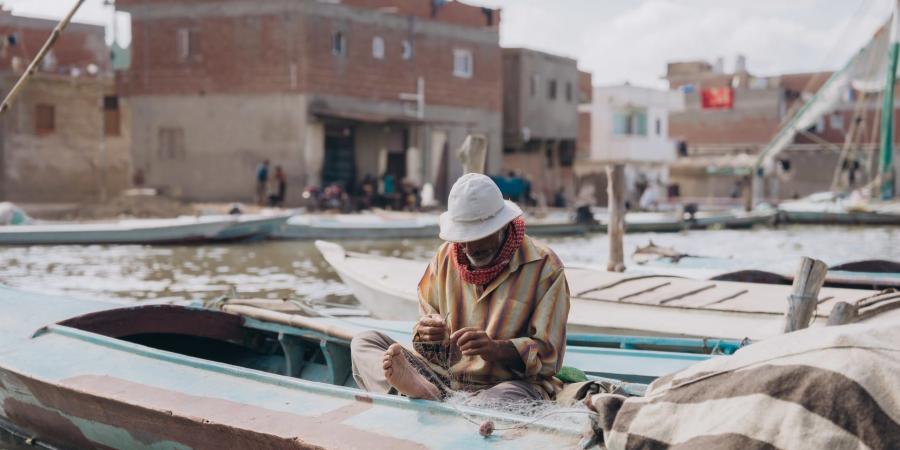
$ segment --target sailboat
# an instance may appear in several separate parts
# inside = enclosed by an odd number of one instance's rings
[[[886,24],[879,29],[868,43],[851,57],[841,69],[833,73],[811,99],[796,111],[757,157],[753,172],[753,197],[758,200],[766,177],[774,172],[776,157],[791,144],[799,134],[826,143],[821,139],[805,131],[816,124],[823,116],[835,110],[849,93],[856,97],[852,117],[835,171],[830,192],[818,193],[797,201],[783,202],[779,207],[781,219],[786,222],[860,224],[900,224],[900,204],[896,200],[896,169],[894,159],[894,93],[897,76],[898,54],[900,47],[900,1],[895,0],[893,14]],[[866,187],[850,192],[841,192],[840,181],[842,166],[851,161],[851,156],[860,151],[866,123],[864,117],[867,112],[876,117],[880,116],[877,172]],[[873,114],[868,106],[881,95],[881,109]],[[877,118],[871,123],[873,134],[879,122]]]

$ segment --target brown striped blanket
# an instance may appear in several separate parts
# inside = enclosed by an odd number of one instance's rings
[[[900,323],[889,325],[853,325],[808,329],[753,344],[740,350],[730,357],[714,358],[677,373],[660,378],[649,387],[645,397],[626,398],[610,394],[598,394],[589,399],[590,406],[596,410],[607,448],[614,449],[900,449]]]

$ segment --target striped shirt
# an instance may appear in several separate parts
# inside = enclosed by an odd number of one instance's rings
[[[438,314],[446,318],[450,334],[463,327],[475,327],[486,331],[491,338],[497,340],[510,340],[520,355],[524,364],[524,372],[507,366],[501,362],[488,362],[477,356],[464,356],[448,370],[452,389],[478,389],[490,387],[504,381],[523,380],[530,382],[547,398],[552,398],[562,384],[554,377],[561,367],[565,351],[566,325],[569,308],[570,296],[563,265],[557,255],[544,244],[532,239],[526,235],[520,248],[513,256],[507,268],[493,281],[485,286],[477,286],[461,280],[452,258],[452,245],[448,243],[442,245],[426,270],[418,286],[420,314]],[[438,365],[442,363],[436,353],[423,344],[415,333],[414,348],[425,358]]]

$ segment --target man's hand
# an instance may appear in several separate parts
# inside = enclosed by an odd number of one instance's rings
[[[450,337],[451,345],[459,349],[463,356],[479,356],[486,361],[496,361],[498,354],[498,341],[493,340],[485,331],[472,327],[466,327],[455,331]]]
[[[450,337],[451,349],[457,349],[464,356],[480,356],[483,360],[491,362],[496,361],[500,362],[515,370],[524,370],[525,367],[520,355],[510,340],[495,340],[488,335],[485,331],[472,327],[467,327],[455,331]],[[451,354],[457,353],[451,350]]]
[[[447,326],[443,318],[437,314],[429,314],[421,318],[415,327],[421,341],[426,342],[442,342],[447,336]]]

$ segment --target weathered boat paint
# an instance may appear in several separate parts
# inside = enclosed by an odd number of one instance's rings
[[[484,440],[478,435],[477,428],[460,417],[456,410],[444,404],[362,392],[354,389],[301,380],[163,351],[55,323],[76,316],[93,319],[98,327],[102,325],[100,312],[110,308],[109,304],[63,298],[0,288],[0,323],[4,331],[0,338],[0,412],[4,418],[52,444],[90,448],[390,448],[552,448],[575,446],[580,432],[562,425],[531,425],[526,431],[502,433],[500,437]],[[499,424],[517,423],[520,417],[460,407],[476,421],[489,419]],[[126,328],[103,325],[108,333],[121,332]],[[139,306],[122,311],[143,312]],[[205,311],[197,314],[224,314]]]

